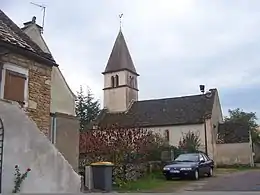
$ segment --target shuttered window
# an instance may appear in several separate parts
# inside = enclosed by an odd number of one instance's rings
[[[6,99],[19,102],[20,103],[24,103],[24,96],[26,76],[22,74],[18,73],[8,70],[6,70],[5,78],[4,95],[4,99]]]

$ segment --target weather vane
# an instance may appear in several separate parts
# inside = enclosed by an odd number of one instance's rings
[[[120,20],[120,30],[122,26],[122,20],[123,14],[122,12],[119,16]]]

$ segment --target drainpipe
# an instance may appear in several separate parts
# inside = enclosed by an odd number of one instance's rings
[[[203,118],[204,128],[205,142],[205,153],[208,155],[207,139],[207,135],[206,122],[206,114],[203,114],[205,115],[201,118]],[[205,85],[199,85],[200,90],[203,95],[205,95],[205,98],[207,98],[207,94],[205,94]]]
[[[207,134],[206,121],[206,117],[205,116],[203,117],[204,127],[205,141],[205,152],[208,157],[208,151],[207,138]]]
[[[56,115],[53,113],[51,113],[51,126],[50,139],[53,145],[54,144],[55,146],[56,142],[56,132],[57,134],[56,127],[57,129],[56,122]]]

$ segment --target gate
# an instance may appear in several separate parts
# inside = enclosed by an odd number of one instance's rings
[[[4,137],[4,127],[2,119],[0,117],[0,194],[2,191],[2,174],[3,158],[3,149],[4,143],[3,145]]]

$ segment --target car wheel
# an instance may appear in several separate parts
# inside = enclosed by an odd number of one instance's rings
[[[207,173],[208,177],[212,177],[213,175],[213,168],[210,168],[208,175]]]
[[[199,174],[198,170],[195,170],[194,172],[193,179],[195,180],[199,180]]]

